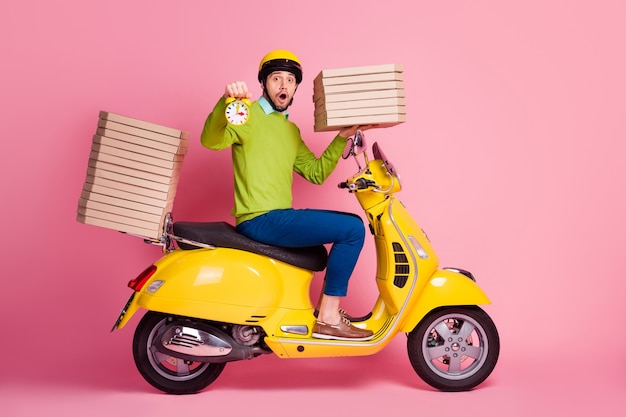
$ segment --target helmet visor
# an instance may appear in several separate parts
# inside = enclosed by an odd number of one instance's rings
[[[295,61],[287,59],[274,59],[264,63],[259,71],[258,76],[259,82],[264,83],[268,75],[276,71],[286,71],[291,73],[295,76],[297,84],[300,84],[302,80],[302,69],[299,63]]]

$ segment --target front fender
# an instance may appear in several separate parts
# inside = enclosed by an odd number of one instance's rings
[[[408,332],[412,331],[425,315],[434,309],[442,306],[491,304],[491,302],[487,296],[475,281],[460,273],[452,270],[438,269],[433,275],[422,291],[414,305],[402,327],[402,332]]]

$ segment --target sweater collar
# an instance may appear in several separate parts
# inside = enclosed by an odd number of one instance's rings
[[[268,115],[274,112],[278,113],[272,107],[268,100],[263,96],[261,96],[258,100],[258,101],[266,115]],[[288,111],[284,113],[285,117],[288,119],[289,115]]]

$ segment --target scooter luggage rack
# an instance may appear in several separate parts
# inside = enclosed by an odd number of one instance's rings
[[[195,241],[177,236],[173,233],[173,224],[174,224],[171,212],[167,212],[165,219],[163,229],[163,233],[159,239],[152,239],[144,238],[145,243],[164,247],[163,248],[163,253],[168,253],[175,250],[174,241],[191,245],[202,248],[212,249],[216,249],[215,246]]]

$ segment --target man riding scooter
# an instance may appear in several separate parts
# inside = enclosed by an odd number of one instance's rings
[[[361,130],[355,128],[354,135],[346,140],[353,128],[343,129],[318,159],[304,144],[295,125],[287,120],[286,112],[301,77],[299,60],[285,51],[275,51],[262,60],[258,74],[265,91],[259,101],[245,103],[251,95],[242,83],[229,84],[204,125],[202,143],[215,149],[232,148],[235,178],[235,214],[237,228],[226,222],[174,222],[168,213],[160,243],[166,253],[127,284],[134,291],[113,326],[121,330],[141,308],[146,311],[134,331],[133,354],[137,369],[150,384],[165,392],[176,394],[196,393],[216,381],[228,362],[252,359],[268,353],[281,358],[311,358],[373,355],[388,346],[397,334],[406,333],[407,353],[415,372],[429,385],[444,391],[466,391],[478,386],[491,374],[499,357],[499,337],[495,324],[479,305],[491,303],[471,273],[457,268],[440,268],[438,256],[427,235],[396,195],[402,188],[397,170],[375,142],[370,153]],[[356,215],[319,210],[294,210],[291,206],[292,171],[313,182],[322,183],[335,166],[339,157],[353,157],[359,170],[338,186],[356,199],[364,212],[375,247],[377,268],[371,274],[379,294],[367,315],[352,323],[339,305],[364,238],[362,221]],[[310,285],[316,272],[327,269],[327,280],[318,313],[310,299]],[[333,243],[330,256],[322,243]]]
[[[310,182],[320,185],[332,173],[346,145],[347,139],[358,130],[365,130],[369,126],[355,126],[341,129],[318,159],[304,142],[296,125],[288,119],[288,110],[303,76],[300,60],[291,52],[284,50],[275,50],[264,56],[259,65],[258,78],[263,90],[261,97],[249,106],[249,120],[244,124],[229,123],[225,114],[228,99],[250,99],[252,95],[245,82],[239,81],[226,85],[224,95],[220,98],[206,121],[200,140],[205,147],[216,150],[232,147],[235,204],[232,212],[236,220],[236,228],[239,233],[262,243],[285,247],[306,247],[324,244],[331,244],[323,291],[319,304],[319,312],[313,330],[313,337],[325,339],[352,340],[369,340],[374,336],[372,331],[354,326],[340,305],[341,298],[347,295],[348,282],[363,246],[365,233],[362,220],[357,215],[332,211],[311,209],[297,210],[292,208],[292,184],[294,171]]]

